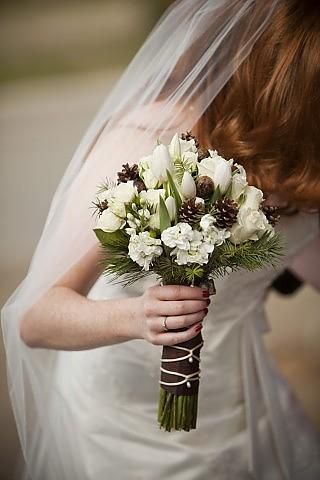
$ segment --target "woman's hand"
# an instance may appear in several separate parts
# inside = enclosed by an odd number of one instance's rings
[[[210,303],[208,290],[197,287],[169,285],[167,286],[155,286],[148,288],[144,294],[137,299],[139,305],[135,315],[138,322],[139,338],[143,338],[154,345],[175,345],[189,340],[197,335],[202,327],[202,322],[208,312],[208,307]],[[166,317],[166,325],[169,331],[165,331],[163,323]],[[183,331],[173,331],[178,329],[186,329]]]

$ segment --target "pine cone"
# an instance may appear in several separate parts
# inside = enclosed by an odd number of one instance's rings
[[[118,172],[118,179],[117,183],[119,184],[121,183],[125,183],[129,181],[138,179],[139,178],[138,165],[134,163],[131,167],[127,162],[126,164],[122,165],[123,168],[121,172]]]
[[[231,228],[236,221],[237,221],[237,217],[239,210],[237,203],[230,199],[226,198],[225,199],[221,199],[217,201],[214,205],[214,217],[216,221],[216,226],[222,229],[227,228]]]
[[[198,161],[200,161],[208,157],[210,157],[210,153],[209,152],[206,148],[200,147],[198,149]]]
[[[203,207],[201,203],[196,203],[196,198],[192,198],[183,202],[179,210],[179,221],[182,222],[187,223],[191,225],[198,222],[200,219],[201,215],[203,212]]]
[[[206,199],[210,197],[213,193],[214,189],[214,183],[212,179],[208,176],[204,175],[203,176],[199,176],[196,181],[196,186],[197,196],[201,198]]]
[[[181,139],[184,140],[189,141],[193,139],[195,142],[196,149],[197,148],[199,148],[199,143],[196,137],[189,131],[185,132],[187,133],[182,133],[180,136]]]
[[[275,206],[264,206],[263,205],[262,210],[266,217],[268,221],[274,228],[276,224],[277,224],[280,219],[280,215],[278,214],[279,208]]]
[[[133,181],[133,185],[137,188],[138,192],[139,193],[144,190],[146,190],[146,188],[145,184],[142,179],[138,178],[137,178]]]

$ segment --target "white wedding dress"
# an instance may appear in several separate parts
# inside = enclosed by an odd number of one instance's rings
[[[318,233],[318,216],[301,213],[295,216],[282,218],[279,228],[286,233],[288,254],[278,270],[272,268],[254,273],[238,272],[216,281],[217,294],[212,300],[203,331],[205,344],[202,350],[198,424],[197,429],[190,432],[166,432],[159,429],[156,421],[159,386],[159,371],[161,348],[138,340],[85,352],[62,352],[56,372],[57,396],[52,396],[48,408],[48,423],[56,432],[63,466],[47,462],[41,474],[41,480],[240,480],[244,479],[271,480],[315,480],[320,478],[319,447],[317,436],[302,413],[286,382],[272,364],[263,346],[262,335],[268,329],[263,308],[266,290],[278,273],[307,242]],[[155,281],[152,277],[127,288],[107,284],[105,277],[100,277],[88,296],[95,299],[120,298],[139,295]]]

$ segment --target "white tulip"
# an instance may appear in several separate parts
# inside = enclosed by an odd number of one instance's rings
[[[195,198],[196,194],[196,185],[194,180],[191,174],[187,171],[186,171],[183,176],[181,186],[181,192],[185,199]]]
[[[259,189],[253,186],[247,186],[245,190],[244,189],[245,198],[244,202],[242,206],[246,208],[250,208],[253,210],[258,210],[260,206],[263,199],[263,192]]]
[[[117,216],[112,212],[108,209],[106,209],[99,217],[97,223],[96,228],[103,230],[105,232],[110,233],[118,230],[124,227],[126,222],[124,219]]]
[[[176,158],[181,156],[181,147],[180,142],[179,135],[176,133],[172,139],[170,144],[169,147],[169,151],[172,158]]]
[[[173,171],[174,167],[173,161],[171,157],[167,146],[163,144],[158,144],[155,148],[153,152],[151,161],[150,162],[150,167],[151,171],[155,178],[157,178],[160,183],[166,182],[168,178],[167,175],[167,169],[170,173]]]
[[[208,176],[213,180],[215,188],[219,186],[221,193],[225,193],[227,190],[230,184],[232,176],[232,161],[228,161],[226,160],[215,152],[211,151],[212,156],[204,159],[199,163],[198,168],[199,175],[204,175]]]
[[[169,215],[171,221],[175,220],[177,212],[176,203],[173,197],[171,196],[169,196],[165,201],[165,202]]]
[[[114,188],[113,193],[113,197],[116,201],[125,203],[129,203],[133,201],[134,198],[137,194],[137,190],[135,186],[133,185],[133,181],[130,181],[125,183],[121,183]]]

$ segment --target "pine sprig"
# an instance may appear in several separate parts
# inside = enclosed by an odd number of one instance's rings
[[[216,248],[207,265],[206,271],[212,272],[217,276],[224,275],[228,270],[238,270],[242,268],[249,271],[252,271],[263,268],[269,265],[276,267],[283,254],[284,248],[281,236],[277,233],[273,236],[266,232],[258,241],[249,241],[236,245],[228,241]]]

